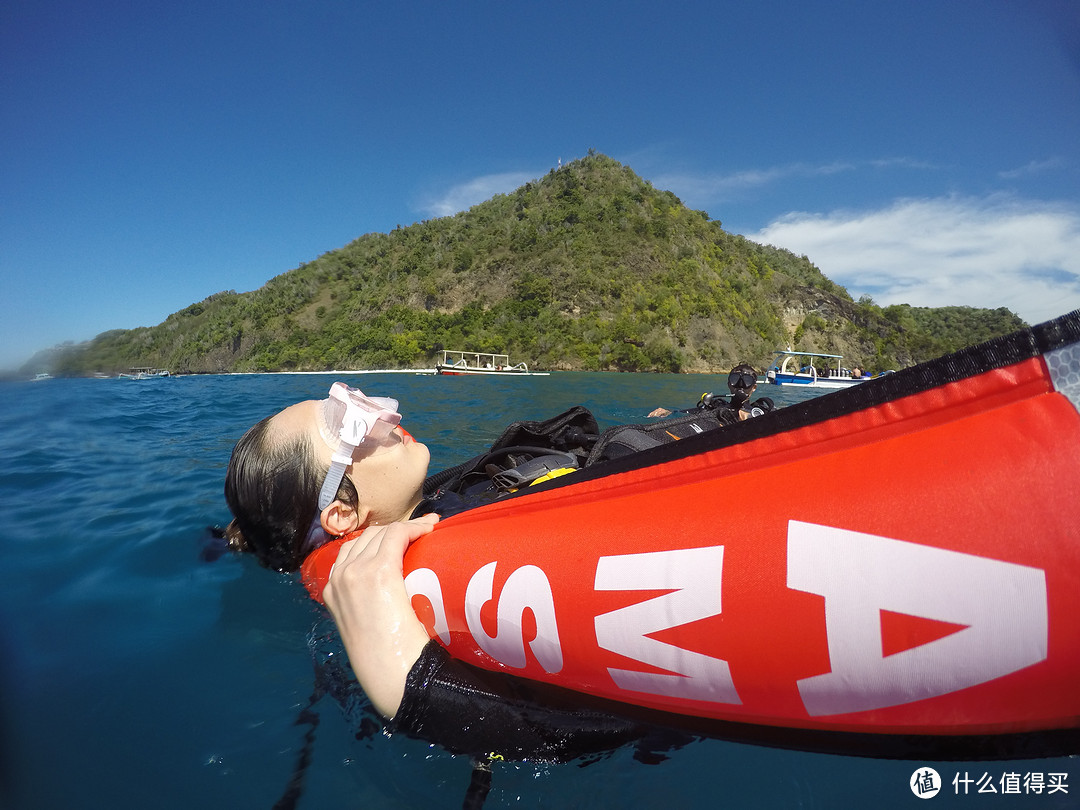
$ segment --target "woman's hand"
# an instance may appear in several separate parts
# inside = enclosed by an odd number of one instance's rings
[[[407,675],[429,640],[426,630],[413,611],[404,585],[403,572],[403,555],[412,541],[430,532],[439,519],[437,515],[426,515],[417,519],[366,528],[357,538],[342,545],[322,596],[337,625],[354,671],[362,687],[377,711],[386,718],[393,717],[401,703]]]

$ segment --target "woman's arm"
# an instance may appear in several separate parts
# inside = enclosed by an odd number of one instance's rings
[[[403,556],[410,542],[431,531],[438,518],[433,514],[409,521],[368,528],[355,540],[343,544],[322,596],[336,623],[358,682],[379,714],[390,720],[390,729],[440,744],[452,752],[478,755],[496,752],[505,757],[555,761],[611,749],[644,736],[648,728],[582,696],[559,688],[526,682],[504,673],[484,671],[454,660],[432,640],[412,609],[403,581]]]
[[[503,758],[560,761],[609,750],[644,738],[650,731],[650,726],[621,715],[612,704],[594,699],[554,686],[532,682],[505,673],[482,670],[454,659],[435,641],[430,641],[409,674],[400,708],[388,726],[389,730],[437,743],[453,753],[475,755],[497,754]]]
[[[426,630],[413,611],[403,581],[403,556],[410,543],[431,531],[438,519],[434,514],[408,521],[368,527],[354,540],[343,544],[322,596],[335,621],[359,683],[377,711],[386,718],[393,718],[402,702],[407,676],[429,640]]]

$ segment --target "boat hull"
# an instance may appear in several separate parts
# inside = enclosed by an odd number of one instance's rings
[[[450,376],[548,376],[548,372],[530,372],[526,370],[493,369],[479,368],[469,368],[458,366],[446,366],[440,365],[436,367],[436,374]]]
[[[897,734],[988,734],[1076,727],[1080,718],[1080,611],[1080,530],[1073,505],[1080,501],[1080,418],[1076,402],[1057,389],[1042,355],[906,394],[900,373],[876,382],[902,394],[770,435],[755,419],[732,428],[725,446],[712,447],[706,433],[699,454],[661,447],[658,462],[562,485],[452,517],[410,551],[405,569],[430,632],[464,661],[664,711],[739,722],[837,731]]]
[[[852,753],[878,751],[869,741],[890,740],[889,755],[911,755],[917,738],[973,746],[1034,735],[1076,746],[1080,717],[1080,526],[1074,505],[1080,500],[1080,321],[1080,312],[1015,336],[730,426],[582,470],[512,498],[448,518],[411,548],[405,558],[406,586],[429,633],[463,661],[673,716],[715,723],[730,737],[736,729],[762,731],[770,743],[817,748],[824,737],[859,741]]]
[[[814,377],[802,374],[785,374],[770,372],[766,375],[766,381],[771,384],[783,386],[791,386],[826,389],[839,389],[846,388],[863,383],[870,378],[830,377]]]

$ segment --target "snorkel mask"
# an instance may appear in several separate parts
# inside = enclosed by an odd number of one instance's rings
[[[333,450],[332,461],[319,494],[316,521],[322,511],[333,502],[342,479],[357,455],[369,455],[392,448],[400,439],[392,433],[401,420],[397,399],[377,397],[367,397],[358,389],[352,388],[341,382],[335,382],[330,388],[328,397],[320,402],[318,410],[319,428],[323,441]]]
[[[757,378],[756,374],[753,370],[743,366],[739,366],[731,371],[728,378],[728,385],[730,390],[748,391],[757,384]]]

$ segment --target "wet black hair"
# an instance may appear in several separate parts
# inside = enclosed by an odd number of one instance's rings
[[[253,553],[264,567],[284,572],[295,571],[302,564],[301,547],[316,516],[319,493],[328,468],[317,461],[309,436],[301,432],[285,437],[274,436],[271,416],[262,420],[247,431],[235,445],[227,469],[224,488],[226,502],[234,518],[224,532],[229,546],[235,550]],[[357,508],[359,495],[349,476],[344,475],[335,498]]]

